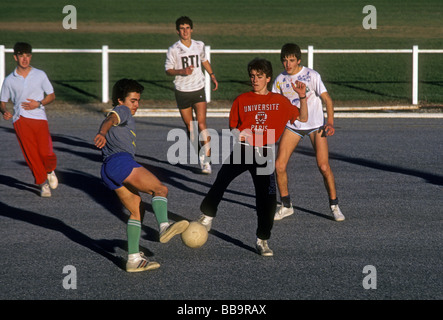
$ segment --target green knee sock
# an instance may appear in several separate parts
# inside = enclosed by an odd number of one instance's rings
[[[139,252],[139,243],[141,232],[141,222],[137,220],[131,219],[129,219],[127,224],[127,228],[128,250],[128,254],[140,253]]]
[[[152,198],[152,207],[159,226],[162,223],[169,222],[168,218],[167,203],[167,198],[158,196],[156,196]]]

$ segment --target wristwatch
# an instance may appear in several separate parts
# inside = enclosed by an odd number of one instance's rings
[[[41,101],[36,101],[39,103],[39,107],[37,108],[43,108],[44,107]]]

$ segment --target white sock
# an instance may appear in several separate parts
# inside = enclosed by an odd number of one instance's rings
[[[165,223],[161,223],[159,226],[160,233],[161,232],[162,232],[167,228],[169,227],[170,223],[168,222],[163,222]]]
[[[128,254],[128,260],[136,260],[140,258],[140,256],[141,258],[140,253],[136,253],[132,254]]]

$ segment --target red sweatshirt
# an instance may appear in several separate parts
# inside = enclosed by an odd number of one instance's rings
[[[271,145],[278,141],[289,119],[293,123],[299,115],[299,109],[291,104],[287,98],[279,94],[270,92],[266,95],[260,95],[251,91],[240,95],[234,101],[230,112],[229,123],[231,129],[236,128],[241,132],[249,132],[251,135],[247,138],[247,142],[251,145],[256,146]]]

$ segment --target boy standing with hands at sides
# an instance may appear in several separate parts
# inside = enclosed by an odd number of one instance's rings
[[[17,42],[14,46],[14,56],[17,66],[13,72],[7,76],[2,85],[1,96],[0,111],[6,121],[12,118],[13,124],[18,141],[27,164],[31,170],[35,180],[35,184],[40,185],[40,195],[43,197],[51,197],[51,189],[56,189],[59,183],[54,171],[57,164],[57,158],[53,150],[52,139],[49,130],[48,122],[44,107],[55,100],[55,96],[53,87],[44,71],[31,67],[32,47],[29,43]],[[10,99],[14,105],[14,109],[13,116],[6,108],[6,104]]]
[[[308,119],[307,105],[304,101],[300,105],[300,109],[294,106],[283,96],[269,91],[272,74],[272,65],[268,60],[257,58],[248,63],[248,72],[252,87],[252,91],[239,95],[234,101],[229,115],[229,126],[237,142],[230,156],[223,164],[217,175],[216,180],[201,204],[200,209],[203,214],[197,220],[204,225],[209,232],[211,228],[213,219],[216,215],[218,206],[226,189],[235,178],[247,170],[251,174],[255,190],[256,198],[257,223],[256,236],[256,249],[261,256],[273,256],[273,252],[269,247],[267,242],[271,235],[277,202],[274,169],[274,145],[280,137],[288,121],[293,122],[297,120],[304,122]],[[298,80],[294,83],[290,83],[291,89],[301,95],[305,95],[305,85]]]
[[[334,112],[332,100],[322,82],[320,74],[313,70],[300,65],[301,61],[301,51],[298,45],[292,43],[284,44],[281,50],[281,61],[285,70],[275,78],[272,91],[284,95],[293,105],[298,106],[303,101],[307,101],[310,119],[306,122],[295,121],[294,123],[288,122],[279,144],[278,153],[276,161],[276,175],[282,203],[277,209],[274,220],[280,220],[294,213],[288,189],[287,166],[290,158],[298,144],[305,136],[309,136],[316,155],[318,169],[322,175],[329,200],[330,209],[335,221],[342,221],[346,219],[339,208],[334,176],[329,163],[328,143],[326,137],[334,135]],[[289,83],[299,80],[306,84],[306,95],[301,95],[290,88]],[[327,120],[325,124],[322,102],[326,104]]]
[[[164,185],[149,171],[135,161],[136,143],[136,132],[135,121],[133,117],[137,110],[144,87],[135,80],[121,79],[114,84],[112,95],[112,102],[114,107],[109,113],[101,125],[98,133],[94,139],[95,146],[102,150],[103,162],[101,169],[101,176],[103,181],[109,189],[114,190],[121,202],[130,213],[127,225],[128,249],[128,260],[126,266],[126,272],[136,272],[155,269],[161,266],[156,262],[149,262],[142,252],[139,252],[139,242],[141,231],[141,220],[144,214],[144,207],[139,193],[143,192],[152,195],[152,207],[158,224],[161,243],[166,243],[174,236],[183,232],[189,225],[189,221],[182,221],[171,224],[168,219],[167,202],[168,188]]]
[[[176,20],[176,28],[179,40],[168,49],[165,65],[166,74],[175,77],[174,81],[176,102],[183,121],[186,127],[189,138],[194,146],[196,144],[202,173],[209,175],[212,171],[210,159],[211,154],[210,143],[210,137],[206,132],[207,127],[206,120],[207,104],[205,90],[205,79],[202,67],[210,74],[211,79],[215,86],[214,91],[218,89],[218,83],[210,63],[205,54],[205,44],[201,41],[196,41],[191,38],[193,30],[193,23],[191,19],[185,15]],[[193,111],[195,111],[198,128],[195,130],[192,123],[194,119]],[[200,132],[202,135],[202,146],[203,150],[200,153],[200,145],[199,138]]]

